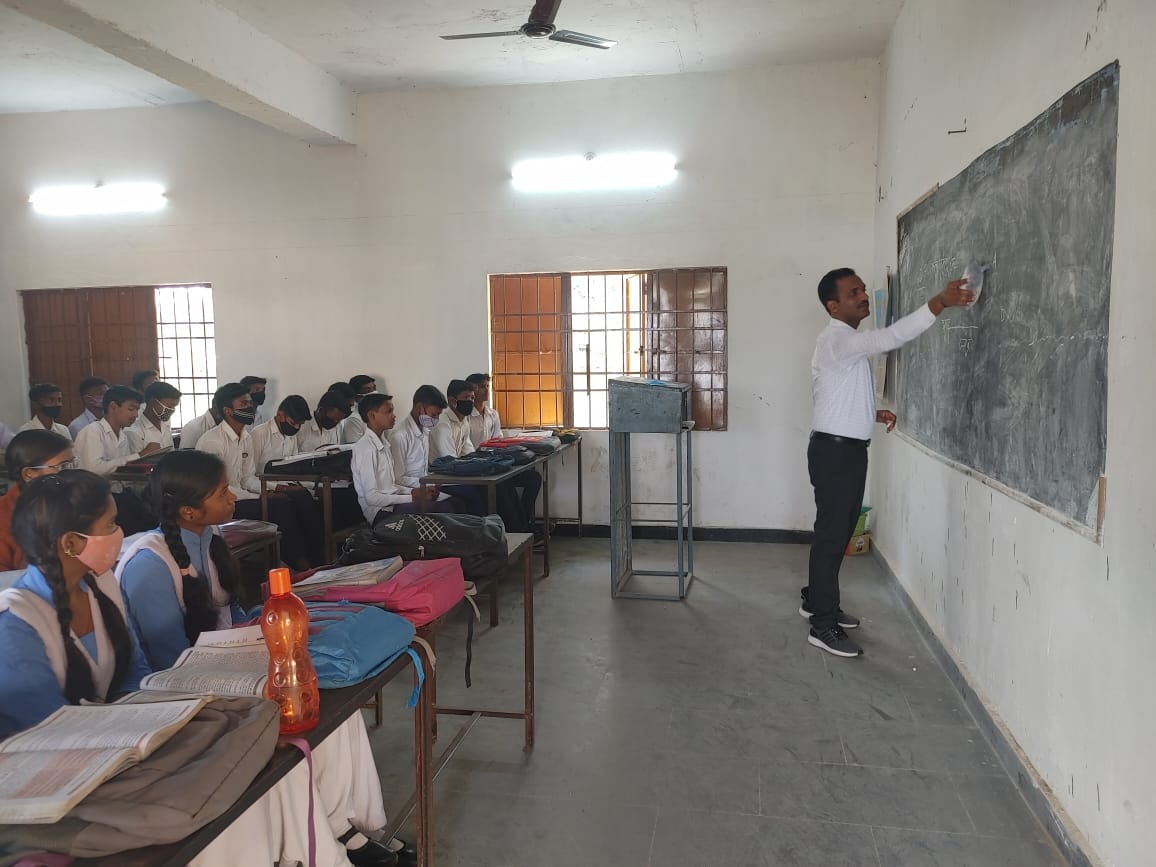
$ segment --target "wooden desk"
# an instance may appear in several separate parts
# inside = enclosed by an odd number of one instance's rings
[[[219,817],[180,842],[137,849],[97,859],[78,859],[72,863],[80,867],[180,867],[206,848],[218,835],[284,777],[304,756],[293,746],[279,745],[266,767],[253,781],[243,796]],[[432,695],[428,685],[422,689],[414,715],[415,772],[416,793],[414,797],[420,867],[432,867],[432,835],[430,831],[432,787]],[[356,713],[382,687],[412,664],[409,654],[404,654],[378,675],[354,686],[321,692],[321,723],[304,737],[314,749],[340,725]],[[431,668],[423,649],[415,644],[427,673]],[[418,672],[414,669],[415,685]]]
[[[260,495],[262,520],[268,520],[268,496],[270,492],[265,482],[281,483],[312,484],[321,488],[321,505],[323,518],[324,548],[326,563],[332,563],[336,558],[336,534],[333,528],[332,486],[334,481],[347,481],[352,483],[352,473],[334,473],[310,475],[294,474],[258,473],[257,478],[262,484],[262,490]]]

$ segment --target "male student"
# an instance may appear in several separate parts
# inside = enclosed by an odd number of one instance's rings
[[[80,468],[106,477],[125,464],[156,451],[161,447],[155,442],[144,444],[141,448],[133,450],[125,430],[135,422],[144,396],[127,386],[117,385],[106,389],[103,398],[102,415],[99,420],[82,428],[76,437],[74,453]],[[156,519],[142,500],[133,491],[125,490],[119,482],[112,482],[112,488],[118,511],[117,521],[127,535],[156,527]]]
[[[212,398],[210,407],[206,412],[184,424],[180,430],[180,449],[195,449],[199,440],[206,432],[216,427],[223,419],[220,404],[221,398],[227,386],[237,385],[240,383],[227,383],[216,390]]]
[[[862,648],[848,636],[846,629],[859,627],[859,619],[843,612],[840,605],[839,570],[862,505],[868,462],[868,447],[875,424],[884,424],[889,433],[897,422],[893,412],[876,409],[874,379],[869,357],[901,347],[927,330],[945,308],[970,304],[975,294],[964,288],[966,280],[954,281],[922,307],[887,328],[860,332],[857,327],[871,313],[865,285],[852,269],[842,268],[829,271],[818,283],[818,298],[831,320],[818,336],[812,360],[813,426],[807,454],[809,475],[814,488],[817,511],[809,564],[809,584],[803,590],[800,614],[810,619],[809,643],[839,657],[861,656]]]
[[[427,474],[430,457],[429,432],[436,427],[440,416],[447,406],[446,397],[433,385],[422,385],[415,391],[410,412],[392,432],[389,438],[391,454],[394,462],[394,473],[397,483],[410,489],[420,487],[420,479]]]
[[[29,430],[48,430],[72,440],[69,428],[58,421],[63,407],[63,392],[59,386],[49,383],[41,383],[32,386],[29,393],[33,416],[20,427],[18,432]]]
[[[137,370],[132,377],[132,387],[143,394],[146,393],[149,386],[158,380],[159,376],[157,371],[153,370]]]
[[[477,449],[483,442],[503,436],[499,413],[490,404],[490,388],[491,378],[488,373],[474,373],[465,379],[475,387],[474,410],[468,418],[472,442]],[[508,484],[516,490],[520,508],[520,515],[527,529],[532,522],[536,513],[536,503],[543,482],[541,474],[534,470],[528,470],[509,480]]]
[[[266,400],[267,378],[253,375],[245,375],[240,380],[240,384],[246,386],[252,399],[255,410],[255,424],[259,424],[271,418],[262,408]]]
[[[74,441],[82,428],[99,420],[103,414],[103,398],[109,387],[107,380],[96,376],[83,379],[79,385],[79,393],[81,397],[84,410],[79,416],[72,420],[68,426],[71,435]]]
[[[339,428],[339,442],[343,444],[354,444],[359,441],[366,431],[366,426],[359,412],[353,411],[350,416],[343,421]],[[356,402],[366,395],[377,392],[376,379],[366,374],[361,374],[351,377],[347,386],[353,391]]]
[[[143,407],[135,422],[126,429],[125,433],[132,451],[139,451],[146,443],[156,443],[160,449],[172,449],[174,444],[170,420],[181,398],[182,394],[177,388],[166,382],[154,381],[147,388],[144,394],[145,399]]]
[[[295,456],[299,451],[298,434],[303,424],[309,420],[311,414],[307,401],[301,395],[288,395],[279,405],[273,418],[252,428],[251,435],[255,468],[258,473],[262,472],[269,462]]]
[[[248,427],[252,423],[255,411],[249,389],[239,383],[230,383],[220,389],[221,424],[199,437],[198,449],[218,456],[225,463],[229,481],[229,488],[236,498],[234,513],[236,518],[261,519],[261,486],[254,463],[252,441]],[[298,571],[321,563],[322,528],[319,510],[309,493],[302,491],[305,500],[280,493],[269,494],[267,499],[269,520],[278,525],[282,532],[281,548],[285,562]]]
[[[336,446],[339,442],[338,425],[351,415],[351,398],[338,391],[326,391],[319,401],[311,419],[302,425],[298,437],[298,448],[300,453],[305,453],[329,446]]]
[[[354,445],[351,464],[355,489],[362,512],[371,526],[384,516],[395,513],[410,513],[434,511],[452,511],[452,506],[445,502],[438,502],[436,488],[408,487],[397,483],[389,440],[385,435],[394,427],[396,415],[391,395],[372,393],[360,399],[358,410],[367,427],[366,434]]]

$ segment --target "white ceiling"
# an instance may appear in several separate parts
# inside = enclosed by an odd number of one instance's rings
[[[32,112],[140,107],[198,100],[197,96],[61,31],[0,6],[0,113]]]
[[[713,71],[769,64],[857,58],[880,54],[903,0],[563,0],[556,26],[617,40],[619,46],[606,51],[517,36],[449,42],[438,37],[448,34],[515,29],[525,21],[534,0],[484,0],[485,9],[475,0],[214,0],[357,91],[421,87],[454,87],[539,83],[639,75]],[[192,101],[199,97],[63,32],[0,6],[0,113],[136,107]]]

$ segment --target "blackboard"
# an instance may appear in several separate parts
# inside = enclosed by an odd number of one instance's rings
[[[985,153],[898,219],[898,311],[909,313],[962,273],[969,260],[992,264],[980,300],[970,308],[946,310],[929,332],[898,351],[896,400],[902,431],[934,452],[973,469],[1079,523],[1095,526],[1098,481],[1105,467],[1107,354],[1114,217],[1119,68],[1115,62],[1081,83],[1020,130]]]

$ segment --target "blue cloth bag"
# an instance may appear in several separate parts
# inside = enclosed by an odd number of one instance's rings
[[[346,602],[305,602],[310,617],[308,647],[321,689],[329,689],[350,686],[376,675],[407,650],[415,635],[414,626],[403,617],[378,607]]]

